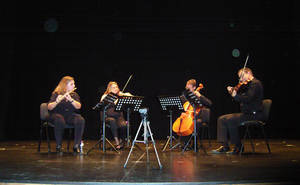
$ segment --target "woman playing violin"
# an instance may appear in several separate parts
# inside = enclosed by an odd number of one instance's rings
[[[251,69],[246,67],[238,70],[238,75],[240,80],[238,85],[234,87],[228,86],[227,89],[228,92],[233,98],[236,101],[240,104],[241,113],[235,113],[223,115],[218,118],[217,125],[217,135],[218,141],[222,145],[217,149],[211,152],[217,154],[221,153],[236,154],[242,152],[240,136],[239,135],[239,124],[244,121],[253,120],[253,119],[260,120],[262,117],[262,110],[263,88],[262,83],[257,79],[254,76]],[[228,136],[230,136],[231,144],[235,145],[232,151],[230,151],[228,140]],[[242,92],[240,88],[244,87]]]
[[[105,121],[109,124],[114,138],[116,143],[116,147],[117,149],[121,149],[123,147],[126,135],[126,124],[127,124],[125,120],[122,112],[119,112],[115,111],[115,104],[111,104],[107,109],[106,113],[106,117]],[[125,93],[121,92],[117,83],[118,82],[110,81],[107,86],[107,88],[105,92],[102,96],[100,101],[101,101],[110,93],[112,93],[119,96],[133,96],[129,93]]]
[[[80,96],[73,90],[77,89],[75,87],[74,77],[66,76],[61,79],[58,85],[53,92],[48,105],[48,109],[50,113],[50,120],[55,126],[55,127],[56,149],[57,152],[61,152],[63,135],[66,124],[74,125],[75,132],[74,133],[74,145],[73,149],[75,153],[79,153],[79,145],[81,141],[84,129],[85,123],[84,118],[77,112],[81,107]]]

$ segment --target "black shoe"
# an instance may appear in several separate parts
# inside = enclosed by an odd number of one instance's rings
[[[62,151],[62,146],[61,145],[57,145],[56,147],[56,151],[57,153],[61,153]]]
[[[222,146],[217,149],[211,151],[211,153],[216,154],[222,154],[227,152],[231,149],[228,147]]]
[[[80,151],[79,147],[73,147],[73,151],[75,154],[79,154],[80,152]]]
[[[242,153],[243,153],[244,150],[242,146],[236,146],[230,151],[226,152],[226,154],[230,154],[235,155]]]

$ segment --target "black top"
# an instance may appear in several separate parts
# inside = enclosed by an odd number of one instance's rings
[[[245,90],[241,92],[239,90],[236,96],[235,95],[234,100],[240,103],[241,112],[243,113],[250,114],[254,112],[258,112],[262,111],[263,90],[263,88],[262,83],[257,79],[255,78],[246,85],[245,86]]]
[[[57,113],[63,115],[64,117],[68,116],[77,111],[78,111],[71,103],[71,102],[65,100],[67,99],[63,99],[54,109],[49,112],[52,113]],[[80,102],[80,98],[78,94],[75,92],[73,92],[69,94],[72,98],[78,102]],[[58,95],[57,93],[53,93],[50,99],[49,103],[55,102]]]

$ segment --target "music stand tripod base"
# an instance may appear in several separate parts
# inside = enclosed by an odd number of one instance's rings
[[[181,96],[158,96],[158,97],[162,110],[167,111],[169,111],[169,113],[168,117],[170,118],[169,121],[169,136],[166,137],[168,138],[167,140],[163,147],[162,151],[164,151],[166,150],[168,145],[169,145],[169,150],[171,150],[181,145],[180,142],[176,144],[173,147],[173,140],[177,140],[176,139],[173,135],[172,126],[173,122],[172,115],[173,110],[178,110],[182,111],[184,110],[181,98]]]
[[[98,105],[99,103],[94,107],[97,108],[101,108],[103,112],[102,119],[102,130],[101,137],[95,145],[87,151],[86,155],[88,155],[92,150],[96,148],[97,145],[99,145],[99,149],[101,150],[101,142],[102,144],[102,148],[103,152],[106,152],[106,146],[105,148],[106,141],[113,149],[113,150],[119,154],[121,153],[114,147],[114,146],[105,136],[105,125],[106,109],[108,108],[109,104],[114,103],[114,102],[117,98],[116,96],[112,94],[108,94],[103,100],[101,103],[101,105]]]

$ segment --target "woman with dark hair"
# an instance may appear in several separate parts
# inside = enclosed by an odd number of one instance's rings
[[[50,121],[54,124],[55,128],[56,150],[57,152],[61,152],[63,135],[66,124],[73,125],[75,130],[74,133],[74,145],[73,150],[76,154],[80,152],[79,147],[82,137],[84,129],[85,123],[84,119],[78,112],[81,108],[81,104],[79,95],[75,92],[75,85],[74,78],[69,76],[64,76],[61,80],[55,89],[52,93],[52,95],[48,104],[48,109],[50,113]]]

